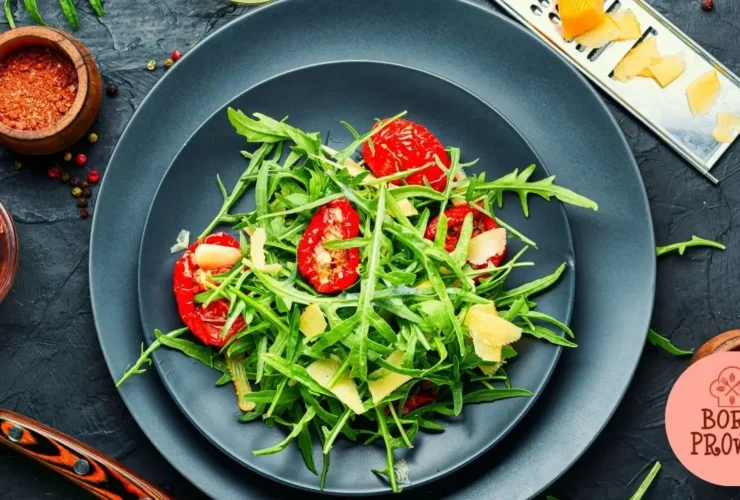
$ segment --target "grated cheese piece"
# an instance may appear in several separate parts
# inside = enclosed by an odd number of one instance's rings
[[[657,47],[657,41],[655,37],[651,37],[644,40],[629,51],[615,67],[613,73],[613,77],[618,81],[625,83],[630,81],[654,61],[652,60],[660,57]]]
[[[473,341],[475,352],[482,360],[490,362],[501,362],[503,345],[508,345],[520,339],[522,333],[522,329],[500,317],[492,302],[488,304],[478,304],[471,307],[466,316],[464,322],[468,329]]]
[[[504,251],[506,244],[506,230],[503,228],[495,228],[480,234],[471,239],[468,249],[467,256],[467,261],[475,265],[482,265],[487,263],[488,259],[500,254]]]
[[[674,55],[662,57],[657,60],[653,60],[649,66],[644,70],[663,88],[668,86],[685,72],[686,68],[685,61],[681,55]]]
[[[376,379],[368,381],[368,388],[372,397],[373,403],[378,404],[386,397],[399,387],[411,379],[412,377],[394,372],[392,372],[384,368],[381,368],[370,374],[371,379]],[[386,361],[396,367],[400,367],[402,363],[404,354],[402,351],[395,351],[388,356]]]
[[[740,115],[724,112],[719,112],[717,115],[717,126],[720,128],[733,129],[740,132]]]
[[[323,313],[317,304],[309,304],[301,315],[299,329],[307,338],[312,339],[325,331],[327,324]]]
[[[327,359],[317,360],[307,367],[308,374],[320,385],[334,394],[337,398],[354,412],[359,415],[365,411],[354,381],[350,376],[348,371],[345,372],[333,387],[328,387],[329,383],[340,367],[341,362],[336,356],[332,356]]]
[[[184,229],[180,231],[177,237],[176,242],[170,249],[173,254],[187,249],[190,245],[190,232]]]
[[[631,10],[620,10],[611,16],[618,26],[619,28],[619,35],[616,39],[616,41],[634,40],[639,39],[642,35],[642,30],[636,15]]]
[[[691,112],[693,116],[707,114],[716,104],[721,89],[721,85],[716,70],[710,70],[700,76],[687,87],[686,94]]]
[[[575,38],[576,42],[586,47],[597,48],[617,39],[620,34],[620,30],[619,26],[611,16],[607,15],[603,19],[600,24],[591,30]]]
[[[713,131],[713,137],[717,142],[722,143],[732,143],[735,137],[735,133],[731,128],[716,127]]]

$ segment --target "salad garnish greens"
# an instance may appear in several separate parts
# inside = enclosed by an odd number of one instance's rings
[[[566,270],[565,263],[524,286],[506,288],[506,280],[515,269],[535,265],[523,257],[535,243],[496,217],[493,209],[502,205],[504,192],[516,193],[527,216],[529,194],[597,210],[596,203],[554,183],[554,177],[533,181],[534,165],[495,180],[464,171],[477,162],[463,163],[459,149],[445,146],[426,128],[404,118],[405,112],[378,122],[364,135],[345,123],[355,140],[339,152],[323,144],[319,134],[306,132],[256,112],[252,117],[230,108],[227,116],[237,132],[256,147],[242,153],[248,165],[230,190],[216,177],[224,201],[213,220],[175,264],[173,284],[178,308],[185,327],[166,334],[156,330],[156,339],[117,383],[144,372],[153,352],[161,346],[176,349],[221,373],[216,384],[234,383],[241,422],[259,421],[287,428],[285,440],[254,455],[276,454],[296,442],[308,469],[319,477],[322,489],[327,479],[330,452],[339,437],[363,444],[382,442],[386,452],[386,465],[372,471],[386,478],[393,491],[400,491],[393,450],[412,447],[419,431],[443,432],[439,417],[459,415],[465,405],[533,395],[529,390],[512,387],[505,368],[517,354],[513,344],[524,334],[564,347],[577,347],[567,324],[536,310],[536,295],[555,285]],[[256,210],[236,214],[233,206],[252,186]],[[514,235],[525,243],[524,248],[507,259],[507,235]],[[324,464],[319,472],[314,462],[313,443],[319,443]],[[238,237],[212,232],[227,224]],[[194,340],[182,337],[188,330]]]
[[[691,240],[671,244],[664,246],[660,246],[656,248],[656,256],[660,257],[665,254],[672,252],[676,252],[680,255],[683,255],[687,247],[710,247],[722,250],[727,249],[724,245],[718,242],[706,239],[693,235]]]

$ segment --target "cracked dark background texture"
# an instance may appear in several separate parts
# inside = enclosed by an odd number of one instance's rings
[[[135,424],[117,392],[102,357],[94,329],[88,289],[88,249],[91,221],[79,219],[68,187],[47,179],[46,170],[51,160],[24,160],[25,169],[13,171],[14,155],[0,149],[0,196],[17,221],[22,254],[17,282],[0,309],[0,406],[42,421],[102,451],[171,492],[177,498],[199,498],[203,496],[162,458]],[[688,250],[686,257],[668,256],[660,259],[653,327],[682,347],[697,347],[715,334],[740,326],[740,246],[736,244],[735,225],[740,216],[740,143],[736,143],[712,172],[722,181],[716,188],[699,175],[663,143],[606,97],[637,159],[648,192],[658,245],[686,239],[695,234],[727,243],[728,251]],[[164,71],[160,64],[175,47],[185,51],[219,27],[250,10],[224,0],[107,0],[105,19],[96,19],[87,1],[77,1],[81,29],[76,35],[90,48],[106,81],[119,85],[119,97],[105,98],[98,123],[94,127],[101,140],[94,147],[83,143],[78,150],[88,152],[90,167],[103,169],[131,115]],[[586,455],[548,491],[562,499],[628,499],[656,459],[665,465],[646,499],[740,499],[740,489],[715,487],[695,478],[675,460],[666,439],[663,422],[665,404],[670,388],[687,364],[685,359],[674,358],[652,346],[647,346],[632,384],[614,417]],[[740,0],[715,0],[714,12],[702,12],[699,0],[654,0],[650,3],[735,72],[740,72]],[[8,450],[0,449],[0,498],[17,500],[87,498],[81,491],[47,469]],[[69,29],[55,0],[39,0],[40,11],[51,26]],[[10,2],[19,26],[31,24],[19,0]],[[150,58],[161,62],[154,73],[144,68]]]

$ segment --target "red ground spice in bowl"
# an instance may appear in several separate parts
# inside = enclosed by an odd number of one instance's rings
[[[87,133],[96,119],[102,101],[102,82],[96,63],[88,50],[69,33],[47,27],[34,26],[14,29],[0,34],[0,146],[15,152],[30,155],[47,155],[67,150]]]
[[[44,47],[27,47],[11,53],[0,61],[0,121],[15,130],[32,131],[44,129],[57,122],[70,110],[77,94],[78,86],[77,71],[69,58],[53,49]]]

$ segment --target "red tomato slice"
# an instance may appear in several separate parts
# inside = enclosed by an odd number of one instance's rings
[[[356,238],[359,234],[359,228],[360,220],[359,215],[347,199],[339,199],[331,202],[319,208],[312,218],[298,245],[297,252],[297,265],[301,274],[318,292],[327,294],[339,292],[348,288],[354,284],[359,276],[357,271],[360,260],[360,253],[358,248],[334,250],[324,248],[323,243],[330,240]]]
[[[447,179],[446,173],[435,163],[435,154],[444,166],[449,170],[451,163],[450,159],[443,145],[428,129],[423,126],[404,119],[398,119],[391,123],[364,143],[362,152],[364,161],[373,173],[378,177],[384,177],[398,172],[429,165],[429,167],[406,177],[407,184],[424,185],[425,177],[432,188],[441,192],[445,190]],[[368,142],[372,141],[372,148]],[[378,123],[373,128],[378,128]]]
[[[233,335],[246,328],[246,323],[241,316],[236,319],[224,338],[221,337],[221,332],[228,316],[230,306],[228,301],[224,299],[215,300],[206,307],[194,302],[194,296],[206,290],[203,282],[213,274],[218,274],[228,271],[227,269],[205,272],[198,267],[194,256],[196,248],[202,244],[211,244],[239,248],[238,241],[226,233],[215,233],[192,244],[175,264],[173,276],[174,290],[179,313],[183,322],[197,338],[207,345],[221,348]]]
[[[445,240],[445,248],[448,252],[452,252],[457,245],[464,220],[468,213],[473,213],[473,231],[472,236],[474,237],[484,232],[498,227],[495,220],[470,206],[466,204],[450,208],[445,211],[447,222],[447,234]],[[437,233],[437,225],[439,220],[439,216],[432,218],[427,227],[425,234],[425,238],[434,240]],[[506,247],[502,252],[490,258],[488,262],[492,263],[495,266],[499,266],[505,257]],[[481,266],[472,266],[475,268],[482,268],[487,266],[483,265]]]

